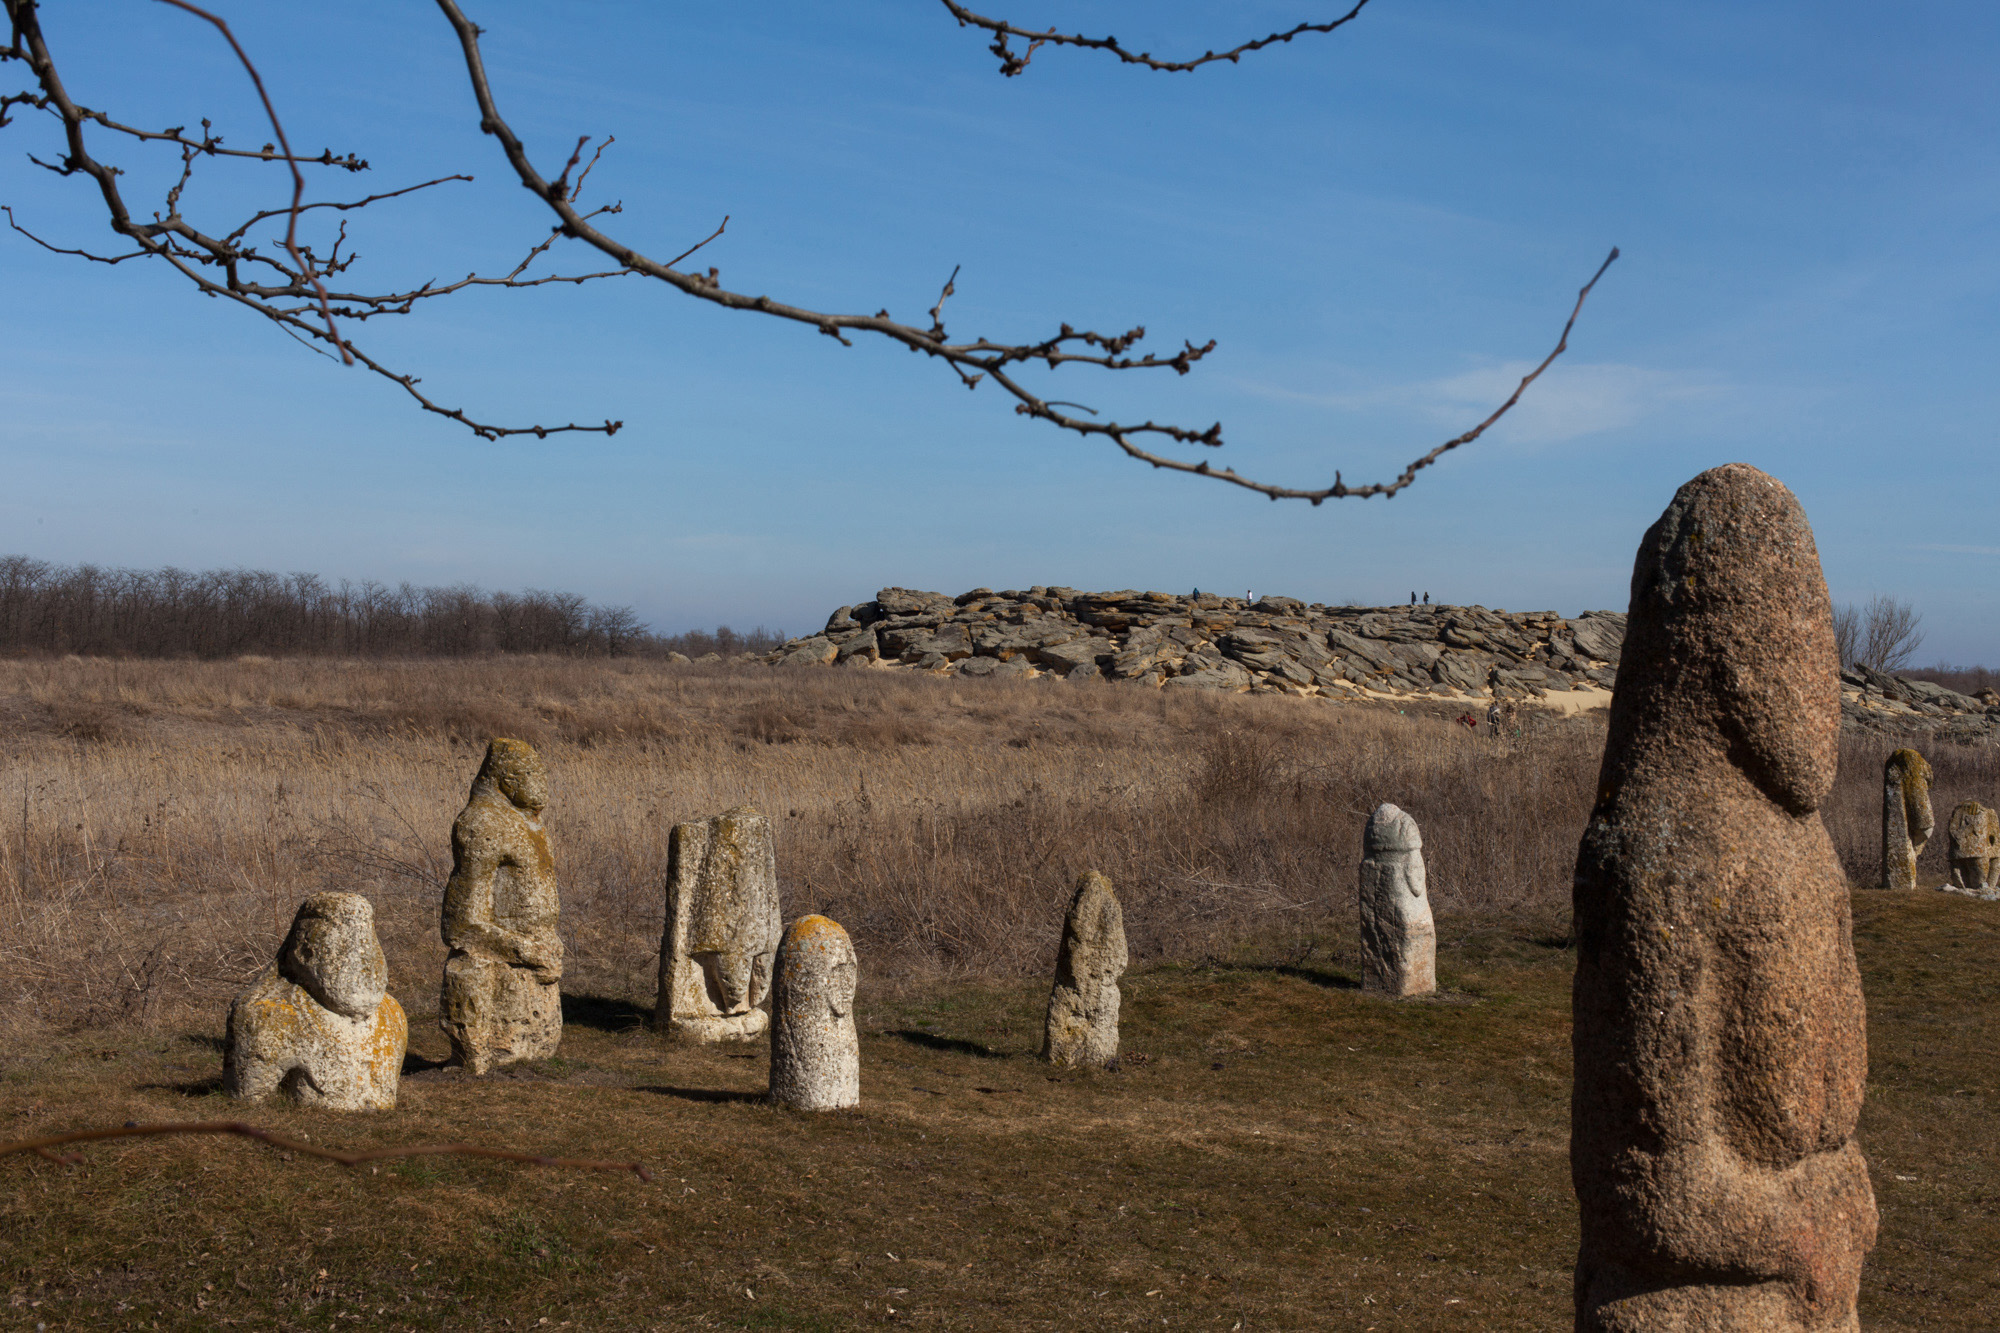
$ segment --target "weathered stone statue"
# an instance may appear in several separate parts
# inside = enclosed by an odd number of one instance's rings
[[[857,976],[856,956],[846,931],[827,917],[811,915],[794,922],[785,932],[777,954],[773,986],[769,1097],[773,1103],[809,1110],[838,1109],[859,1103],[859,1050],[853,1010]]]
[[[405,1011],[386,992],[386,962],[374,929],[369,900],[351,893],[321,893],[302,903],[278,956],[233,1003],[228,1015],[224,1070],[224,1090],[233,1097],[260,1102],[274,1093],[297,1104],[335,1110],[385,1110],[394,1108],[407,1042]]]
[[[1970,799],[1956,807],[1948,823],[1950,876],[1945,888],[1952,891],[1987,897],[2000,895],[2000,812]]]
[[[1905,748],[1896,750],[1884,764],[1883,889],[1914,889],[1917,885],[1917,862],[1935,826],[1929,792],[1934,777],[1927,761],[1916,750]]]
[[[655,1028],[681,1039],[703,1043],[752,1040],[768,1027],[768,1017],[760,1007],[770,987],[772,963],[782,931],[773,835],[768,819],[745,805],[706,820],[675,825],[670,836],[665,912],[655,1016]]]
[[[1683,487],[1643,540],[1634,568],[1629,624],[1597,792],[1575,871],[1574,1071],[1571,1158],[1582,1233],[1575,1281],[1576,1329],[1609,1333],[1856,1330],[1859,1271],[1875,1237],[1877,1215],[1864,1159],[1853,1137],[1866,1081],[1864,1006],[1853,948],[1847,882],[1817,810],[1834,783],[1840,720],[1839,683],[1830,605],[1809,524],[1785,486],[1756,469],[1735,463],[1705,472]]]
[[[1107,877],[1090,870],[1079,879],[1065,920],[1055,979],[1047,1009],[1043,1058],[1056,1065],[1068,1067],[1115,1067],[1118,1058],[1120,994],[1119,979],[1130,961],[1120,907]]]
[[[454,1060],[476,1075],[498,1065],[553,1055],[560,1041],[562,1026],[560,990],[564,951],[558,934],[559,900],[552,854],[540,819],[548,798],[547,773],[537,753],[523,741],[496,738],[490,745],[465,808],[452,826],[453,872],[446,886],[441,915],[442,938],[449,949],[440,996],[440,1024],[451,1040]]]
[[[1364,989],[1400,997],[1433,993],[1436,989],[1435,965],[1436,933],[1427,887],[1420,832],[1415,819],[1393,804],[1383,803],[1372,812],[1365,827],[1359,889],[1360,926]]]

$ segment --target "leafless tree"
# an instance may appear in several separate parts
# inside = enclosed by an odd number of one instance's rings
[[[1836,607],[1834,614],[1835,635],[1842,666],[1848,668],[1861,665],[1880,671],[1893,671],[1908,666],[1925,639],[1920,627],[1921,616],[1909,602],[1880,593],[1858,608],[1850,603]]]
[[[494,137],[514,174],[554,214],[554,227],[510,272],[372,293],[347,285],[354,259],[345,214],[469,177],[454,174],[348,200],[305,200],[305,166],[360,173],[369,165],[353,152],[300,158],[290,148],[269,91],[223,19],[184,0],[159,0],[211,24],[230,45],[261,97],[275,139],[255,151],[228,147],[207,119],[197,135],[181,126],[147,130],[77,101],[65,85],[40,23],[37,0],[4,0],[12,31],[0,62],[25,65],[28,85],[0,95],[0,128],[21,107],[47,113],[60,123],[65,151],[54,161],[30,159],[60,176],[83,176],[97,186],[112,230],[136,248],[111,256],[57,244],[29,231],[6,209],[10,227],[51,251],[109,265],[148,259],[166,263],[203,293],[254,311],[310,347],[391,379],[426,411],[456,420],[484,438],[575,431],[617,432],[622,423],[509,426],[479,420],[420,391],[418,378],[375,360],[343,328],[476,287],[518,288],[636,276],[653,279],[701,301],[809,326],[849,347],[854,333],[881,337],[946,365],[968,389],[990,380],[1023,415],[1090,438],[1105,439],[1139,462],[1242,486],[1276,500],[1394,496],[1445,454],[1477,439],[1514,406],[1523,393],[1564,350],[1583,302],[1618,253],[1614,248],[1577,295],[1555,347],[1487,418],[1415,459],[1392,481],[1350,486],[1335,469],[1332,484],[1303,488],[1266,484],[1225,467],[1157,452],[1160,445],[1219,448],[1223,426],[1104,420],[1091,408],[1042,396],[1026,385],[1024,368],[1082,365],[1108,371],[1168,370],[1185,375],[1217,345],[1186,341],[1173,353],[1139,352],[1144,326],[1109,335],[1058,322],[1055,333],[1022,341],[952,338],[943,310],[955,290],[955,269],[923,324],[900,322],[883,308],[870,315],[826,312],[728,289],[714,266],[703,272],[678,266],[724,232],[728,217],[705,239],[662,262],[605,230],[617,202],[584,208],[579,196],[612,139],[580,138],[553,180],[539,168],[503,114],[483,60],[480,29],[455,0],[435,0],[458,40],[483,132]],[[940,0],[957,23],[989,33],[1003,76],[1019,76],[1042,46],[1096,51],[1153,71],[1187,72],[1312,34],[1328,34],[1356,20],[1370,0],[1358,0],[1345,13],[1179,61],[1131,51],[1114,38],[1031,30]],[[189,177],[203,159],[246,159],[285,165],[292,188],[288,204],[256,212],[232,226],[202,228],[179,211]],[[173,149],[182,158],[180,175],[149,222],[136,218],[120,186],[121,168],[96,156],[86,139],[98,130]],[[612,263],[577,273],[529,273],[560,239],[580,242]],[[281,217],[287,226],[282,243],[261,246],[251,233]],[[302,223],[320,228],[319,248],[298,236]]]

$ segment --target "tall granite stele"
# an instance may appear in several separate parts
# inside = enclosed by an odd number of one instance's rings
[[[343,1111],[394,1109],[407,1042],[407,1022],[403,1009],[386,991],[386,961],[374,930],[372,905],[360,895],[333,892],[313,895],[301,905],[278,956],[233,1002],[228,1014],[223,1083],[228,1096],[256,1102],[275,1095],[301,1105]]]
[[[1955,808],[1948,824],[1950,873],[1947,883],[1942,887],[1947,891],[1988,898],[2000,897],[2000,813],[1974,800],[1968,800]]]
[[[770,989],[773,962],[782,931],[773,834],[767,817],[744,805],[705,820],[676,825],[671,831],[655,1018],[655,1029],[681,1040],[699,1043],[752,1040],[767,1029],[769,1019],[760,1007]]]
[[[1883,889],[1916,889],[1918,861],[1935,826],[1930,796],[1933,774],[1928,762],[1915,749],[1903,748],[1894,752],[1884,764]]]
[[[541,817],[549,796],[546,768],[531,746],[518,740],[494,739],[472,786],[469,801],[452,828],[453,871],[444,891],[440,931],[449,950],[441,987],[439,1023],[451,1041],[454,1061],[476,1075],[500,1065],[553,1055],[563,1032],[560,990],[564,952],[558,933],[559,897],[552,854]]]
[[[1120,977],[1130,962],[1120,906],[1108,878],[1093,869],[1079,878],[1065,921],[1054,980],[1046,1014],[1043,1058],[1056,1066],[1114,1068],[1119,1049]]]
[[[1606,1333],[1854,1331],[1861,1264],[1875,1240],[1877,1215],[1865,1161],[1853,1137],[1866,1081],[1864,1005],[1852,942],[1848,884],[1818,811],[1835,780],[1840,722],[1839,678],[1830,606],[1811,530],[1795,497],[1771,476],[1734,463],[1689,481],[1645,536],[1635,562],[1628,627],[1595,806],[1580,846],[1573,890],[1578,954],[1573,996],[1572,1176],[1581,1212],[1575,1328]]]
[[[857,981],[857,958],[846,930],[828,918],[810,914],[786,928],[776,958],[772,995],[769,1100],[776,1104],[807,1110],[830,1110],[858,1105],[860,1098],[858,1037],[853,1010]]]
[[[1364,990],[1402,997],[1435,993],[1436,930],[1428,893],[1420,832],[1415,819],[1394,804],[1382,803],[1371,814],[1365,826],[1359,880],[1359,908]]]

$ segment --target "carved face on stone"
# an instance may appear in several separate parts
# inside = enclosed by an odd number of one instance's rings
[[[482,782],[489,783],[512,804],[533,816],[539,814],[547,804],[549,792],[546,768],[535,750],[525,742],[497,737],[490,744],[483,764],[475,780],[475,789]]]
[[[1621,720],[1643,732],[1665,733],[1693,724],[1718,728],[1730,759],[1772,800],[1795,815],[1815,810],[1832,787],[1838,748],[1839,690],[1830,604],[1809,523],[1795,497],[1777,480],[1748,465],[1730,464],[1707,471],[1683,486],[1642,544],[1633,575],[1632,610],[1618,690],[1629,699]]]
[[[857,962],[850,938],[842,927],[828,918],[815,915],[799,919],[786,930],[779,961],[788,1005],[824,1001],[827,1015],[836,1021],[851,1013],[857,985]]]
[[[353,1019],[374,1016],[386,991],[386,961],[373,927],[372,905],[360,895],[336,892],[313,895],[300,906],[278,959],[282,976],[307,991],[323,1007]]]

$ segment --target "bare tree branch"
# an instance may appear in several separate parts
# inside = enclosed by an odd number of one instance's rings
[[[555,1157],[467,1144],[423,1144],[344,1152],[286,1138],[242,1121],[214,1121],[148,1124],[128,1123],[122,1127],[92,1129],[0,1144],[0,1157],[27,1152],[67,1165],[81,1165],[84,1159],[78,1154],[54,1151],[66,1145],[127,1138],[193,1135],[224,1135],[248,1138],[280,1150],[331,1161],[350,1167],[376,1162],[426,1156],[457,1155],[568,1169],[630,1172],[649,1184],[654,1178],[652,1171],[641,1163]]]
[[[1053,28],[1039,32],[980,15],[953,0],[941,1],[962,26],[978,27],[996,35],[989,49],[1000,61],[1000,72],[1009,78],[1024,72],[1037,49],[1044,45],[1067,46],[1106,51],[1125,63],[1165,72],[1190,72],[1206,64],[1223,61],[1237,63],[1242,55],[1310,33],[1330,33],[1358,17],[1369,0],[1358,0],[1344,16],[1324,22],[1301,22],[1294,27],[1245,42],[1224,52],[1209,51],[1194,59],[1182,61],[1160,60],[1145,52],[1133,53],[1112,36],[1094,38],[1081,34],[1063,35]],[[1017,54],[1009,45],[1011,37],[1026,41],[1027,47]]]
[[[485,439],[577,431],[615,433],[623,423],[505,426],[474,420],[461,409],[445,407],[418,389],[419,378],[387,368],[340,333],[335,319],[362,321],[380,314],[408,314],[415,303],[479,286],[522,287],[623,276],[623,270],[523,278],[523,271],[562,234],[555,232],[503,278],[469,276],[459,281],[391,292],[329,291],[323,278],[349,268],[355,257],[342,255],[344,223],[324,261],[299,236],[300,217],[316,210],[344,213],[467,176],[449,176],[347,202],[304,200],[302,165],[319,165],[360,172],[369,165],[353,153],[300,159],[292,151],[259,72],[221,18],[182,0],[161,1],[217,25],[252,79],[279,141],[252,152],[227,148],[207,119],[197,139],[178,126],[156,131],[132,127],[76,102],[67,91],[40,25],[36,0],[2,0],[11,25],[7,45],[0,48],[0,63],[20,61],[33,75],[35,90],[0,95],[0,128],[12,123],[9,113],[20,106],[47,112],[60,122],[67,152],[55,163],[29,159],[60,176],[84,175],[96,184],[112,230],[140,247],[133,254],[108,256],[56,244],[29,230],[8,212],[9,226],[45,249],[111,265],[142,257],[164,261],[203,293],[254,311],[312,350],[327,349],[396,383],[425,410],[458,421]],[[287,207],[258,211],[232,230],[211,235],[182,216],[179,202],[198,159],[207,157],[284,162],[294,185]],[[182,152],[182,171],[150,223],[135,219],[119,185],[123,169],[94,157],[85,141],[85,127],[91,125],[144,143],[169,142]],[[288,220],[280,251],[268,254],[246,240],[250,228],[281,215]],[[619,211],[613,204],[590,215]]]
[[[561,177],[551,183],[534,166],[524,146],[497,106],[479,43],[482,31],[467,17],[456,0],[436,0],[459,37],[484,132],[495,137],[522,184],[559,216],[564,233],[594,246],[627,269],[662,281],[689,295],[731,309],[752,311],[811,326],[850,347],[847,331],[873,333],[949,364],[969,389],[988,377],[1015,400],[1015,411],[1089,437],[1108,438],[1128,455],[1157,467],[1214,478],[1276,499],[1297,497],[1318,504],[1328,499],[1395,495],[1444,454],[1478,438],[1517,403],[1523,391],[1567,348],[1567,339],[1585,299],[1618,253],[1615,248],[1581,291],[1555,349],[1486,420],[1412,462],[1393,482],[1349,487],[1337,471],[1333,485],[1311,490],[1257,482],[1230,469],[1166,457],[1135,442],[1155,436],[1176,443],[1220,447],[1223,442],[1220,422],[1198,429],[1151,421],[1136,424],[1084,419],[1058,410],[1058,402],[1039,397],[1009,371],[1019,365],[1086,364],[1109,370],[1170,369],[1182,375],[1217,346],[1213,340],[1199,347],[1188,341],[1172,356],[1125,354],[1146,335],[1143,326],[1111,337],[1061,324],[1058,334],[1032,343],[1000,343],[982,337],[968,342],[949,343],[941,317],[942,304],[955,285],[948,281],[927,329],[895,321],[884,309],[871,316],[828,313],[724,289],[715,268],[704,274],[687,273],[653,259],[595,227],[574,206]]]

